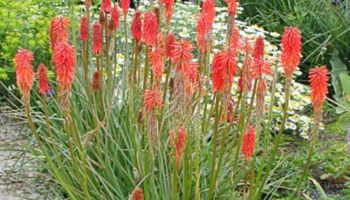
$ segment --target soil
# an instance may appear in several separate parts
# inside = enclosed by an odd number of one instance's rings
[[[37,158],[27,151],[25,147],[30,139],[29,135],[30,132],[25,122],[16,120],[12,118],[3,116],[0,112],[0,200],[13,200],[32,199],[34,200],[51,199],[49,193],[49,186],[50,179],[49,175],[42,172],[40,172],[40,165]]]

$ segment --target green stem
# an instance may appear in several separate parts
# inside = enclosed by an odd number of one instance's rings
[[[216,162],[217,146],[218,132],[219,132],[218,128],[221,115],[220,116],[219,108],[220,104],[221,96],[217,96],[215,106],[215,118],[214,131],[213,142],[212,140],[213,146],[213,151],[211,163],[210,180],[210,186],[208,195],[208,199],[213,199],[214,195],[215,185],[216,185],[215,174]]]
[[[256,195],[256,199],[259,199],[264,185],[265,185],[269,175],[272,165],[274,162],[276,158],[276,154],[278,149],[282,134],[284,130],[286,121],[288,117],[288,112],[290,96],[290,89],[291,85],[292,77],[286,77],[285,88],[285,102],[283,112],[284,113],[283,116],[279,130],[278,134],[277,135],[274,140],[274,145],[270,155],[270,158],[267,165],[267,168],[264,170],[265,174],[262,180],[259,184],[259,189]]]

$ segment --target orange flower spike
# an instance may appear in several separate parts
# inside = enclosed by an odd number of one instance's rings
[[[131,26],[131,32],[132,38],[138,42],[140,42],[142,35],[142,29],[141,12],[138,10],[136,10],[134,14],[133,21],[132,19]]]
[[[111,20],[113,23],[115,27],[116,28],[118,29],[120,25],[120,18],[119,9],[117,5],[114,5],[111,11]]]
[[[56,72],[56,74],[57,80],[61,88],[67,89],[66,88],[70,89],[72,84],[73,84],[74,79],[75,61],[76,63],[75,56],[75,48],[71,45],[67,43],[61,43],[57,45],[56,46],[54,52],[54,61]]]
[[[135,200],[144,200],[144,194],[143,189],[139,188],[135,188],[132,193],[132,198],[130,199]]]
[[[157,90],[145,90],[144,95],[144,106],[147,111],[155,111],[153,110],[157,107],[161,107],[163,104],[161,91]]]
[[[89,33],[89,25],[88,18],[86,16],[82,16],[80,23],[80,40],[84,42],[88,41]]]
[[[251,158],[252,157],[254,153],[255,143],[255,131],[253,127],[251,126],[249,126],[247,131],[244,135],[243,137],[243,141],[241,149],[243,156],[244,159],[247,160]]]
[[[38,77],[39,93],[43,95],[48,94],[50,91],[50,87],[48,77],[48,71],[46,67],[42,62],[38,67]]]
[[[300,32],[298,28],[294,27],[286,27],[284,31],[284,33],[282,37],[282,56],[281,54],[282,65],[284,69],[284,72],[287,77],[291,77],[296,69],[300,62],[301,56],[301,47],[302,45]]]
[[[174,0],[160,0],[160,2],[164,5],[165,9],[165,13],[164,13],[166,21],[168,22],[166,23],[170,23],[170,22],[172,15],[174,4]]]
[[[68,40],[68,31],[69,21],[67,17],[63,16],[56,16],[51,19],[50,30],[50,42],[52,50],[54,50],[56,44],[62,42],[67,42]]]
[[[93,54],[97,55],[102,53],[103,51],[103,41],[102,30],[102,26],[99,22],[95,22],[93,25],[92,42],[92,50]]]
[[[90,6],[91,4],[91,0],[85,0],[85,5]]]
[[[127,16],[130,6],[130,0],[120,0],[120,5],[123,11],[124,16]]]
[[[31,89],[33,85],[34,79],[34,75],[32,63],[33,59],[33,55],[31,51],[24,49],[20,49],[22,50],[19,50],[15,57],[16,71],[16,80],[19,90],[23,97],[25,101],[29,100],[30,92]]]
[[[309,81],[311,89],[311,101],[313,105],[314,109],[314,111],[320,110],[321,109],[324,102],[328,93],[329,72],[326,66],[318,67],[309,70]]]
[[[158,28],[158,22],[157,17],[154,12],[150,11],[147,11],[144,16],[143,33],[143,40],[148,46],[152,46],[157,42]]]

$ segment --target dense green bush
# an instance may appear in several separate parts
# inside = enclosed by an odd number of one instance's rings
[[[284,27],[293,25],[297,26],[301,29],[303,37],[303,50],[304,60],[302,70],[303,72],[307,72],[309,68],[315,65],[327,64],[330,68],[330,60],[334,50],[338,50],[342,62],[347,64],[347,68],[350,69],[350,47],[349,43],[350,39],[350,5],[349,1],[342,1],[337,5],[332,4],[332,1],[328,0],[283,0],[244,0],[246,1],[241,1],[245,11],[241,17],[262,26],[269,31],[282,32]]]
[[[42,62],[49,64],[51,56],[49,49],[49,35],[48,37],[50,18],[55,15],[56,15],[59,8],[63,1],[57,0],[0,0],[0,81],[4,81],[7,84],[12,84],[15,80],[14,74],[15,70],[13,59],[18,47],[32,49],[35,55],[35,66]]]

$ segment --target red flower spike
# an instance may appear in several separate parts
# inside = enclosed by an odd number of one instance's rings
[[[151,68],[153,73],[156,78],[157,79],[161,78],[161,77],[163,73],[164,64],[163,57],[164,51],[161,45],[157,45],[153,47],[149,54],[150,58]]]
[[[138,10],[136,10],[134,14],[133,21],[132,19],[131,26],[131,32],[132,38],[138,42],[140,42],[142,35],[142,29],[141,12]]]
[[[111,0],[102,0],[101,5],[101,11],[106,12],[110,12],[111,8]]]
[[[119,10],[117,5],[114,5],[111,11],[111,20],[113,23],[115,27],[116,28],[118,29],[120,25],[120,17]]]
[[[68,42],[68,31],[69,21],[67,17],[63,16],[56,16],[51,19],[50,30],[50,43],[52,51],[54,49],[56,44],[62,42]]]
[[[54,62],[56,71],[56,75],[58,83],[59,83],[60,87],[65,88],[70,88],[73,83],[74,79],[75,61],[75,50],[73,46],[67,43],[60,43],[56,45],[54,52]]]
[[[213,88],[214,92],[222,92],[231,88],[232,80],[234,75],[235,75],[237,68],[236,54],[236,50],[232,48],[229,49],[224,51],[219,52],[215,55],[213,59],[212,70],[212,74]]]
[[[237,49],[236,50],[240,48],[240,42],[239,44],[240,36],[240,31],[238,27],[236,25],[233,29],[231,39],[231,44],[230,42],[231,48]]]
[[[261,78],[263,74],[270,75],[272,74],[270,69],[270,65],[264,61],[264,40],[260,35],[256,41],[254,48],[253,57],[253,62],[254,62],[252,70],[252,78],[254,79]]]
[[[123,11],[124,16],[126,16],[128,13],[130,6],[130,0],[120,0],[120,5]]]
[[[198,46],[202,53],[206,51],[207,47],[207,34],[209,30],[207,18],[205,14],[200,14],[199,16],[198,14],[196,30],[197,34],[196,39]]]
[[[254,154],[255,142],[255,131],[253,127],[251,126],[250,125],[247,131],[244,135],[243,137],[243,141],[241,150],[243,155],[243,158],[246,160],[250,159],[253,155]]]
[[[43,95],[48,94],[50,91],[50,87],[47,72],[48,74],[48,71],[46,67],[42,62],[38,67],[38,77],[39,93]]]
[[[166,56],[168,59],[173,57],[172,51],[174,50],[174,46],[173,46],[176,41],[176,37],[174,33],[169,33],[166,39]]]
[[[168,22],[166,23],[170,23],[170,22],[172,15],[174,4],[174,0],[160,0],[160,2],[164,5],[165,9],[165,13],[164,13],[166,21]]]
[[[202,4],[202,14],[205,14],[207,17],[209,28],[210,29],[211,29],[214,21],[215,15],[215,0],[204,0]]]
[[[143,41],[149,46],[151,46],[155,44],[157,40],[158,30],[158,22],[157,17],[154,12],[150,11],[147,11],[144,16],[143,33]]]
[[[237,3],[236,0],[225,0],[228,6],[228,10],[229,16],[235,16],[236,14],[237,7]]]
[[[162,99],[162,95],[160,90],[145,90],[144,95],[144,106],[147,111],[155,111],[153,110],[157,107],[161,107],[163,104]]]
[[[186,135],[185,131],[185,127],[182,125],[179,129],[178,134],[178,138],[176,148],[176,153],[178,165],[179,166],[181,160],[182,154],[185,144]]]
[[[91,4],[91,0],[85,0],[85,5],[90,6]]]
[[[285,75],[288,77],[292,76],[293,74],[300,62],[301,56],[301,45],[302,45],[300,32],[298,28],[294,27],[286,27],[284,31],[284,33],[282,37],[282,56],[281,54],[282,66],[283,66]]]
[[[33,59],[33,55],[31,51],[24,49],[20,49],[22,50],[19,50],[15,57],[16,71],[16,81],[20,92],[23,96],[23,98],[25,101],[29,100],[30,92],[31,89],[33,85],[34,79],[34,75],[32,63]]]
[[[194,48],[192,43],[189,41],[185,40],[181,40],[181,41],[176,42],[173,44],[173,48],[172,52],[173,58],[174,63],[187,62],[191,61],[193,57],[192,52]]]
[[[139,188],[135,188],[132,193],[132,200],[144,200],[144,194],[143,189]]]
[[[95,22],[93,25],[92,42],[92,48],[93,54],[97,55],[102,53],[103,51],[103,41],[102,30],[102,26],[99,22]]]
[[[88,41],[89,33],[89,25],[88,18],[86,16],[82,16],[80,23],[80,37],[81,41],[85,42]]]
[[[315,113],[317,112],[315,111],[320,111],[328,93],[329,72],[326,66],[318,67],[309,70],[309,80],[311,91],[311,101],[313,105]]]

